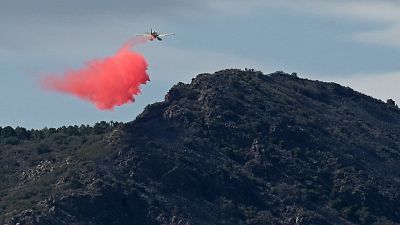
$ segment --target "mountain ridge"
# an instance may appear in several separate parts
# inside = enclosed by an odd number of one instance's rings
[[[133,121],[125,124],[100,125],[95,129],[79,133],[79,129],[54,131],[45,137],[37,139],[37,160],[31,165],[13,165],[28,179],[17,182],[10,178],[2,193],[10,203],[2,208],[0,223],[13,224],[129,224],[133,221],[139,224],[361,224],[400,224],[400,218],[400,113],[397,107],[336,84],[304,79],[279,71],[266,76],[258,71],[229,69],[210,74],[200,74],[189,84],[180,83],[172,87],[162,102],[151,104]],[[20,143],[2,144],[2,158],[12,161],[9,153],[21,151],[20,155],[25,155],[24,145],[32,145],[33,141],[28,139]],[[10,207],[13,202],[29,202],[24,206]]]

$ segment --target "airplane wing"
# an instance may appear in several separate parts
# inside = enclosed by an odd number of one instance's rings
[[[162,37],[168,36],[175,35],[174,33],[171,33],[167,34],[160,34],[157,36]]]
[[[148,37],[153,35],[147,34],[137,34],[134,36],[143,36]]]

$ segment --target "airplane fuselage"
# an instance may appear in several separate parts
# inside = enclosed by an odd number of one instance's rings
[[[163,39],[161,38],[160,38],[158,33],[156,32],[152,32],[150,37],[150,41],[152,41],[156,39],[160,41]]]

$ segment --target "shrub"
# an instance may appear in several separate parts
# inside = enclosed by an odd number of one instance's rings
[[[51,148],[46,144],[39,144],[36,150],[38,154],[42,154],[46,153],[51,152]]]

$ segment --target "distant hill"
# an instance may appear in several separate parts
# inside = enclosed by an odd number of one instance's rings
[[[88,225],[188,225],[225,224],[246,225],[283,224],[400,224],[400,111],[393,102],[385,103],[337,84],[303,79],[281,72],[265,75],[258,71],[229,69],[210,74],[200,74],[189,84],[178,83],[167,93],[165,101],[149,105],[134,121],[127,123],[99,123],[94,127],[70,127],[28,131],[22,128],[1,128],[0,163],[0,224],[15,224],[56,225],[65,224]]]

